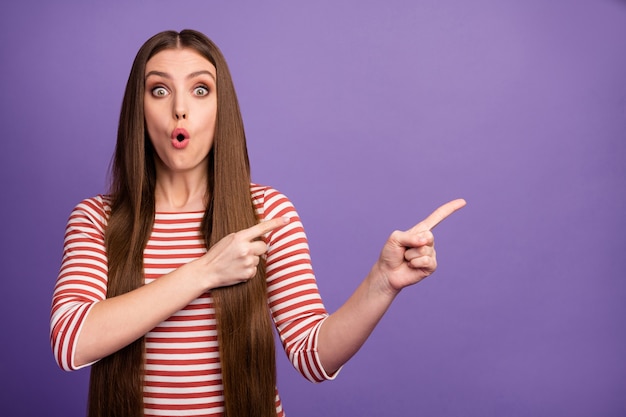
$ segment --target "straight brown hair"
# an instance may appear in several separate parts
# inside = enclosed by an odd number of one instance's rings
[[[231,76],[222,53],[214,43],[199,31],[163,31],[149,39],[137,53],[128,80],[122,104],[115,151],[111,169],[111,188],[112,208],[105,235],[108,264],[107,297],[114,297],[144,285],[143,252],[151,234],[155,212],[155,154],[145,128],[143,101],[146,64],[151,57],[164,49],[187,48],[197,51],[215,66],[217,74],[217,114],[213,146],[209,155],[206,211],[203,219],[202,230],[207,249],[227,235],[252,226],[258,222],[250,194],[250,169],[242,118]],[[211,290],[216,315],[226,417],[276,417],[276,368],[272,324],[268,313],[265,268],[261,263],[255,278],[245,283]],[[145,339],[142,337],[124,348],[98,361],[91,368],[88,408],[88,417],[143,417],[143,391]]]

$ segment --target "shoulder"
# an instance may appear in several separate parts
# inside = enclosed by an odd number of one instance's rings
[[[251,185],[251,197],[256,211],[260,218],[265,219],[269,219],[281,216],[289,215],[295,213],[294,207],[290,200],[285,195],[272,187],[253,183]]]
[[[98,195],[93,197],[84,199],[75,206],[70,215],[69,223],[82,222],[86,221],[95,225],[103,230],[106,226],[111,212],[111,200],[109,196],[105,195]]]
[[[73,211],[77,211],[82,212],[91,213],[98,216],[108,216],[111,211],[111,200],[110,196],[101,194],[93,197],[84,199],[76,205]]]

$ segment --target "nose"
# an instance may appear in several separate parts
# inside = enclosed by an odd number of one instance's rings
[[[177,109],[175,112],[175,116],[176,120],[187,119],[187,113],[186,111]]]
[[[176,120],[187,119],[188,117],[188,110],[184,97],[178,96],[174,101],[174,115]]]

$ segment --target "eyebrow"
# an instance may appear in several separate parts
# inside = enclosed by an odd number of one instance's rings
[[[186,76],[187,79],[191,79],[197,77],[201,75],[209,75],[215,82],[216,78],[214,74],[207,70],[202,70],[194,72],[193,72]],[[154,70],[149,72],[145,75],[145,79],[152,75],[159,76],[168,79],[172,79],[172,76],[170,74],[163,72]]]

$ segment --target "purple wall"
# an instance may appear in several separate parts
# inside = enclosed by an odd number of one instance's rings
[[[317,416],[626,416],[626,186],[626,0],[437,1],[427,0],[283,2],[170,1],[39,2],[25,0],[0,5],[0,87],[2,140],[0,167],[2,179],[0,313],[3,323],[0,347],[0,416],[80,416],[85,408],[87,372],[65,373],[56,367],[48,343],[48,318],[51,294],[60,259],[64,228],[70,209],[81,199],[104,191],[123,88],[136,50],[151,35],[163,29],[197,28],[218,42],[230,63],[244,113],[255,181],[278,187],[294,201],[307,227],[320,288],[329,311],[337,309],[371,267],[387,235],[395,228],[407,228],[447,200],[464,196],[470,205],[436,229],[440,267],[436,275],[402,294],[364,347],[334,382],[309,385],[279,356],[279,386],[288,416]]]

